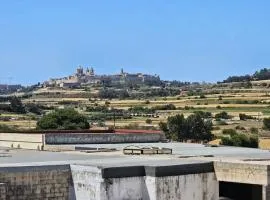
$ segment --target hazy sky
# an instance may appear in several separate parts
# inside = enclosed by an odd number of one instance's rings
[[[93,66],[98,74],[119,72],[121,67],[130,72],[139,72],[159,74],[162,79],[190,81],[213,81],[222,80],[229,75],[251,73],[260,68],[270,66],[270,1],[256,0],[252,1],[246,0],[95,0],[2,0],[0,4],[0,83],[8,82],[8,77],[13,77],[12,83],[30,84],[45,80],[51,77],[59,77],[73,73],[78,65]]]

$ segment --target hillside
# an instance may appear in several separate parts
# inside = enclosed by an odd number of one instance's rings
[[[239,82],[225,82],[212,84],[200,83],[165,82],[160,86],[138,85],[134,88],[124,84],[120,87],[105,87],[101,85],[91,85],[78,88],[46,87],[33,87],[29,90],[13,93],[1,98],[0,108],[1,112],[0,119],[0,125],[5,126],[1,128],[21,129],[35,129],[37,120],[43,115],[50,111],[58,108],[71,107],[86,115],[93,128],[111,127],[120,128],[143,129],[159,129],[159,123],[166,121],[168,117],[178,114],[182,114],[188,116],[196,112],[210,112],[214,127],[212,132],[218,137],[228,129],[233,129],[240,133],[248,134],[253,134],[268,135],[268,131],[264,129],[262,120],[270,116],[270,80],[255,80]],[[11,108],[11,99],[15,94],[21,102],[25,112],[21,113]],[[225,111],[230,117],[227,119],[218,119],[214,116]],[[239,115],[244,115],[248,118],[240,120]]]

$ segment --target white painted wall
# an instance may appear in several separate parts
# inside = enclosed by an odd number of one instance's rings
[[[195,174],[179,176],[157,177],[152,177],[146,176],[146,183],[150,198],[150,200],[175,200],[179,199],[188,200],[218,200],[219,196],[219,186],[214,173],[206,173],[202,174]]]
[[[104,195],[102,199],[103,200],[149,200],[150,198],[146,189],[146,187],[144,177],[129,177],[125,178],[115,178],[107,180],[103,185]]]
[[[71,165],[70,165],[73,182],[75,195],[77,200],[102,200],[101,195],[103,191],[101,191],[101,184],[103,180],[101,176],[101,170],[96,167],[87,166]],[[70,197],[70,200],[75,200],[75,199],[74,199]]]
[[[74,187],[74,192],[77,200],[140,200],[144,199],[145,200],[149,200],[149,197],[147,196],[145,182],[143,177],[114,178],[112,179],[103,179],[101,174],[101,170],[97,167],[87,166],[71,165],[71,170]],[[70,200],[74,200],[72,197]]]
[[[214,173],[194,174],[181,176],[159,177],[137,177],[117,178],[103,179],[101,176],[101,171],[98,167],[85,166],[71,165],[71,170],[76,198],[76,200],[179,200],[177,199],[185,200],[218,200],[219,192],[219,186]]]

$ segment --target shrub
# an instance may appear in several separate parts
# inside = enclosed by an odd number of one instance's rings
[[[185,106],[184,109],[187,110],[194,109],[194,107],[190,106]]]
[[[246,130],[245,127],[238,125],[234,128],[237,130],[241,130],[245,131]]]
[[[223,104],[230,104],[232,102],[228,101],[223,101]]]
[[[150,119],[146,119],[145,123],[146,122],[148,124],[152,124],[152,120]]]
[[[8,126],[4,124],[0,124],[0,131],[3,132],[11,132],[16,131],[16,129],[12,127]]]
[[[228,114],[228,113],[224,111],[223,112],[217,113],[215,116],[216,119],[228,119],[233,118],[229,115]]]
[[[221,128],[217,126],[216,126],[211,129],[213,130],[220,130]]]
[[[230,137],[223,137],[221,138],[221,142],[223,145],[234,146],[244,147],[257,148],[258,146],[258,137],[253,137],[255,136],[249,137],[243,134],[236,134]]]
[[[151,101],[147,100],[146,99],[145,104],[150,104],[150,102]]]
[[[241,113],[239,115],[240,120],[243,120],[244,121],[248,119],[254,119],[252,116]]]
[[[146,107],[138,106],[133,106],[135,107],[131,107],[128,109],[130,112],[137,113],[152,113],[155,111],[153,110],[155,109]]]
[[[228,135],[232,136],[237,134],[236,130],[232,129],[224,129],[223,131],[222,129],[222,134],[227,135]]]
[[[164,105],[163,105],[152,107],[153,110],[176,110],[176,106],[173,104],[166,104]]]
[[[255,100],[251,101],[251,104],[259,104],[260,103],[259,100]]]
[[[89,129],[90,127],[86,117],[73,109],[60,109],[52,112],[42,117],[37,123],[37,128],[39,129],[48,130],[53,129],[66,130],[85,129]]]
[[[105,105],[108,106],[110,105],[110,102],[109,101],[105,101]]]
[[[215,107],[218,109],[220,109],[223,108],[219,105]]]
[[[251,126],[250,131],[252,134],[258,134],[259,132],[258,128],[252,127]]]
[[[201,94],[200,97],[202,99],[206,98],[207,97],[203,94]]]
[[[191,108],[189,106],[185,106],[184,108],[185,110],[189,110]]]
[[[212,113],[210,112],[199,111],[195,111],[194,114],[198,114],[199,115],[203,118],[211,118],[212,117]]]
[[[32,103],[28,104],[26,104],[26,109],[27,111],[35,114],[40,115],[42,114],[42,111],[39,105]]]

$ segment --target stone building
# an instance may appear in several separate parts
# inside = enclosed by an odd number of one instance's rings
[[[159,82],[160,80],[159,76],[139,73],[135,73],[133,74],[125,72],[124,72],[123,68],[119,74],[107,75],[96,75],[93,67],[87,67],[85,71],[83,67],[79,66],[76,70],[75,74],[67,77],[56,79],[50,79],[50,80],[43,83],[45,87],[55,86],[67,88],[74,87],[78,87],[84,85],[89,85],[106,84],[104,83],[114,86],[114,85],[133,84],[143,84],[147,81]]]

